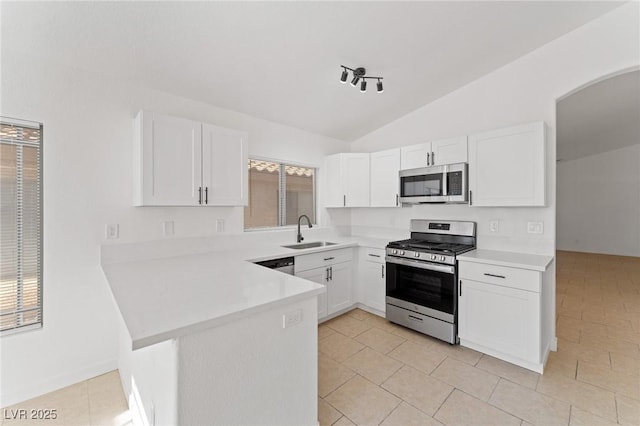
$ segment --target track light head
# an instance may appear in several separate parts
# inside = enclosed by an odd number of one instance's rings
[[[360,90],[360,91],[364,93],[365,91],[366,93],[366,88],[367,84],[366,79],[363,79],[361,83]]]
[[[354,77],[351,82],[352,86],[356,87],[360,79],[366,75],[366,71],[365,68],[360,67],[353,70],[352,69]]]
[[[381,80],[379,79],[378,78],[377,87],[377,91],[378,93],[382,93],[384,91],[383,88],[383,84]]]
[[[341,75],[340,82],[344,84],[345,83],[346,83],[348,76],[348,72],[346,68],[344,68]]]

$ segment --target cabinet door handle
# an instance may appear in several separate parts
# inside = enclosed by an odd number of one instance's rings
[[[431,159],[432,165],[435,165],[435,154],[433,151],[431,154]]]
[[[379,258],[382,256],[374,254],[369,253],[368,256]]]
[[[498,278],[505,279],[506,277],[507,276],[493,274],[489,273],[484,273],[485,276],[488,276]]]
[[[332,276],[332,267],[329,267],[329,278],[332,282],[333,277]]]
[[[198,202],[201,206],[202,202],[202,187],[199,187],[198,191],[199,195]]]
[[[427,166],[431,165],[430,164],[430,153],[427,153]]]
[[[346,195],[343,195],[343,206],[346,207]]]
[[[471,207],[472,203],[472,192],[473,191],[469,190],[469,204]]]
[[[208,187],[205,187],[205,204],[208,204]]]
[[[328,282],[329,280],[329,268],[325,268],[327,269],[325,270],[326,274],[325,281]]]
[[[335,258],[333,257],[327,257],[329,258],[324,258],[324,262],[325,261],[333,260]]]
[[[399,196],[400,195],[396,194],[396,206],[400,205],[399,204]]]
[[[462,294],[462,280],[460,280],[459,283],[459,295],[461,298]]]
[[[385,265],[381,265],[381,278],[384,278],[385,276],[384,271]]]

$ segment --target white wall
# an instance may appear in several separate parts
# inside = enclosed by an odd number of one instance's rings
[[[632,146],[557,164],[557,248],[563,250],[631,256],[640,256],[640,143]]]
[[[555,156],[555,103],[556,99],[584,84],[609,74],[638,65],[640,61],[639,3],[631,2],[578,29],[463,87],[352,143],[352,152],[368,152],[444,138],[501,128],[528,122],[543,120],[549,125],[547,159],[547,192],[548,206],[543,208],[468,208],[451,205],[432,205],[401,209],[352,210],[353,234],[359,234],[358,226],[366,226],[369,231],[375,226],[407,229],[408,220],[413,217],[434,218],[470,219],[478,222],[478,246],[489,249],[516,250],[544,254],[553,254],[555,250],[555,189],[556,183]],[[526,221],[544,221],[544,233],[540,235],[526,234]],[[500,219],[500,232],[488,233],[488,221]]]
[[[102,373],[116,367],[117,349],[117,312],[100,266],[99,246],[104,243],[104,227],[106,223],[119,223],[121,243],[162,238],[161,221],[174,220],[176,237],[215,235],[215,219],[225,219],[225,232],[242,232],[243,208],[157,208],[132,206],[132,164],[133,118],[139,109],[145,109],[204,121],[249,132],[249,154],[319,166],[323,155],[349,150],[346,143],[193,101],[114,80],[108,75],[90,74],[10,51],[11,40],[3,40],[1,84],[1,115],[44,122],[44,327],[40,330],[1,337],[1,407]],[[349,216],[337,214],[331,218],[325,215],[323,223],[348,224]]]

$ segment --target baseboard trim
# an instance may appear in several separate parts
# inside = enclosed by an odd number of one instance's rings
[[[365,311],[383,318],[386,318],[385,312],[379,310],[374,308],[370,307],[367,305],[360,303],[356,303],[354,307],[359,308]]]
[[[115,359],[109,361],[61,374],[39,382],[31,384],[20,389],[16,390],[0,395],[0,399],[3,408],[43,395],[91,378],[101,375],[118,368],[117,360]]]
[[[318,321],[319,325],[330,320],[346,313],[357,308],[359,308],[372,314],[385,318],[385,313],[358,302],[356,302],[349,307],[341,310],[330,315],[324,317]]]

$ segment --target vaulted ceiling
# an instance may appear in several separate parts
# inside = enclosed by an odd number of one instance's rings
[[[399,2],[395,1],[315,2],[3,2],[1,6],[2,50],[14,50],[119,79],[342,140],[352,141],[492,71],[619,6],[620,2],[533,1],[497,2]],[[384,77],[385,93],[377,94],[372,81],[366,93],[339,81],[340,65],[366,68],[369,74]]]

